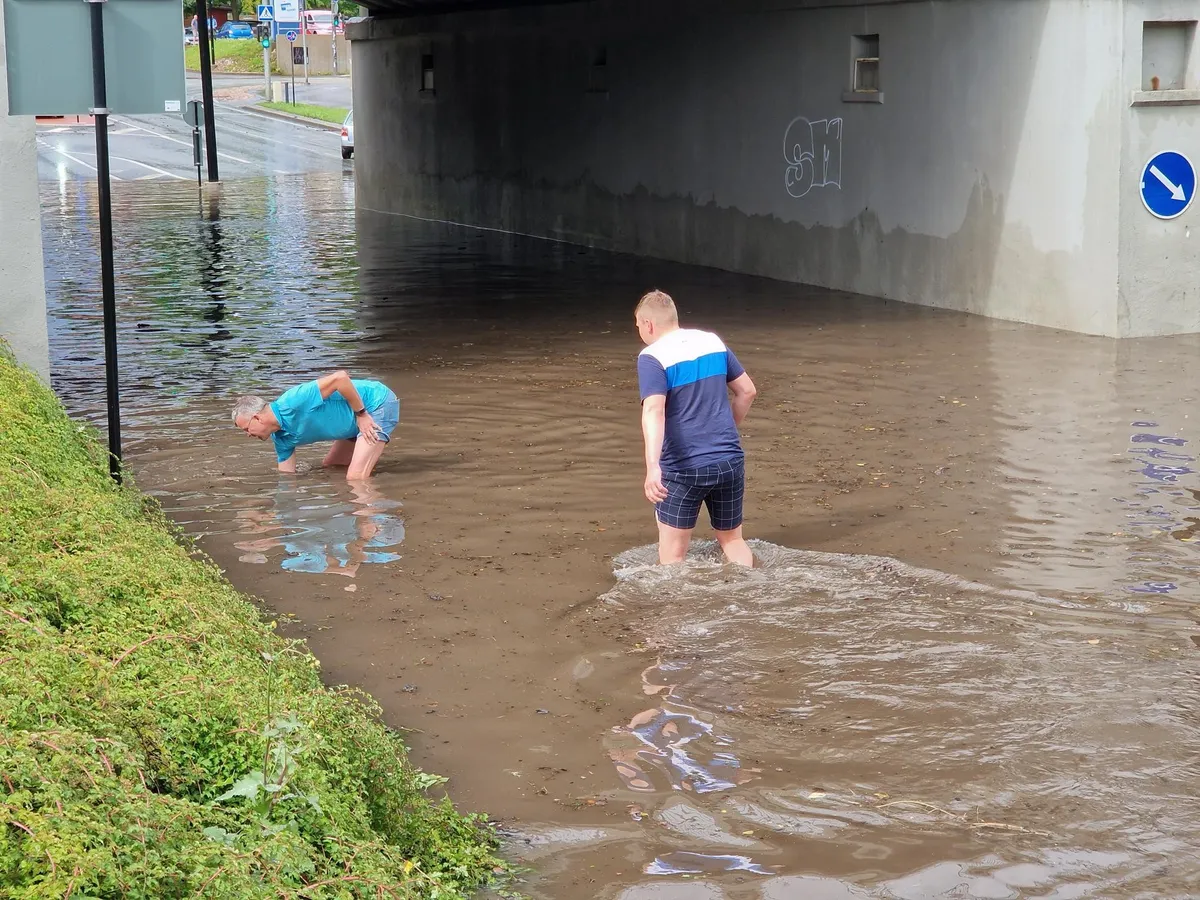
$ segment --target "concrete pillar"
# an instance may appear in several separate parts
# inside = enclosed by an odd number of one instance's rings
[[[1200,233],[1193,233],[1200,225],[1200,202],[1194,201],[1184,214],[1168,221],[1153,217],[1140,201],[1139,186],[1146,163],[1159,152],[1174,151],[1189,156],[1193,165],[1200,165],[1200,78],[1200,50],[1193,41],[1200,7],[1195,0],[1126,0],[1123,6],[1122,32],[1115,43],[1121,48],[1123,69],[1120,116],[1115,130],[1123,139],[1120,177],[1118,335],[1131,337],[1200,332]]]
[[[50,373],[39,203],[34,119],[28,117],[8,117],[3,4],[0,0],[0,312],[0,337],[10,345],[19,361],[30,367],[48,382]]]

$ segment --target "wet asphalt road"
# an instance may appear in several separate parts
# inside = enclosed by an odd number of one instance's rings
[[[215,101],[219,173],[222,180],[321,172],[336,172],[353,165],[341,161],[339,132],[268,117],[248,108],[252,100],[240,98]],[[113,181],[195,181],[197,172],[193,163],[192,128],[178,115],[126,116],[110,116],[110,168]],[[94,126],[67,124],[67,120],[46,120],[39,123],[37,137],[39,180],[95,179],[97,173]],[[348,104],[349,79],[328,79],[310,86],[314,100],[333,105]],[[246,76],[223,76],[215,79],[214,88],[218,93],[261,86],[261,80]],[[199,79],[188,78],[189,96],[199,95]]]

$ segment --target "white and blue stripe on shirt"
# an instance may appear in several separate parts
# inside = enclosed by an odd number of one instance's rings
[[[642,400],[654,395],[666,395],[665,434],[661,464],[665,471],[699,467],[743,456],[727,393],[727,383],[741,376],[745,371],[734,355],[714,333],[691,329],[676,329],[642,350],[638,362],[639,386]]]

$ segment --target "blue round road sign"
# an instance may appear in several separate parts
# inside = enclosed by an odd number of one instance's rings
[[[1141,175],[1140,191],[1143,202],[1149,212],[1160,219],[1174,219],[1187,210],[1195,196],[1196,188],[1196,176],[1194,167],[1187,157],[1175,151],[1164,151],[1149,159]]]
[[[297,32],[293,30],[286,31],[286,39],[290,42],[294,42],[297,38]]]

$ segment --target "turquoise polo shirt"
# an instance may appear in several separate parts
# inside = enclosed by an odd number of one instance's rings
[[[353,439],[359,434],[353,411],[347,401],[336,391],[326,398],[322,398],[317,380],[313,380],[289,389],[269,406],[281,428],[271,435],[279,463],[292,457],[297,446],[326,441]],[[367,411],[376,410],[391,398],[392,394],[387,386],[377,381],[367,380],[351,380]]]

